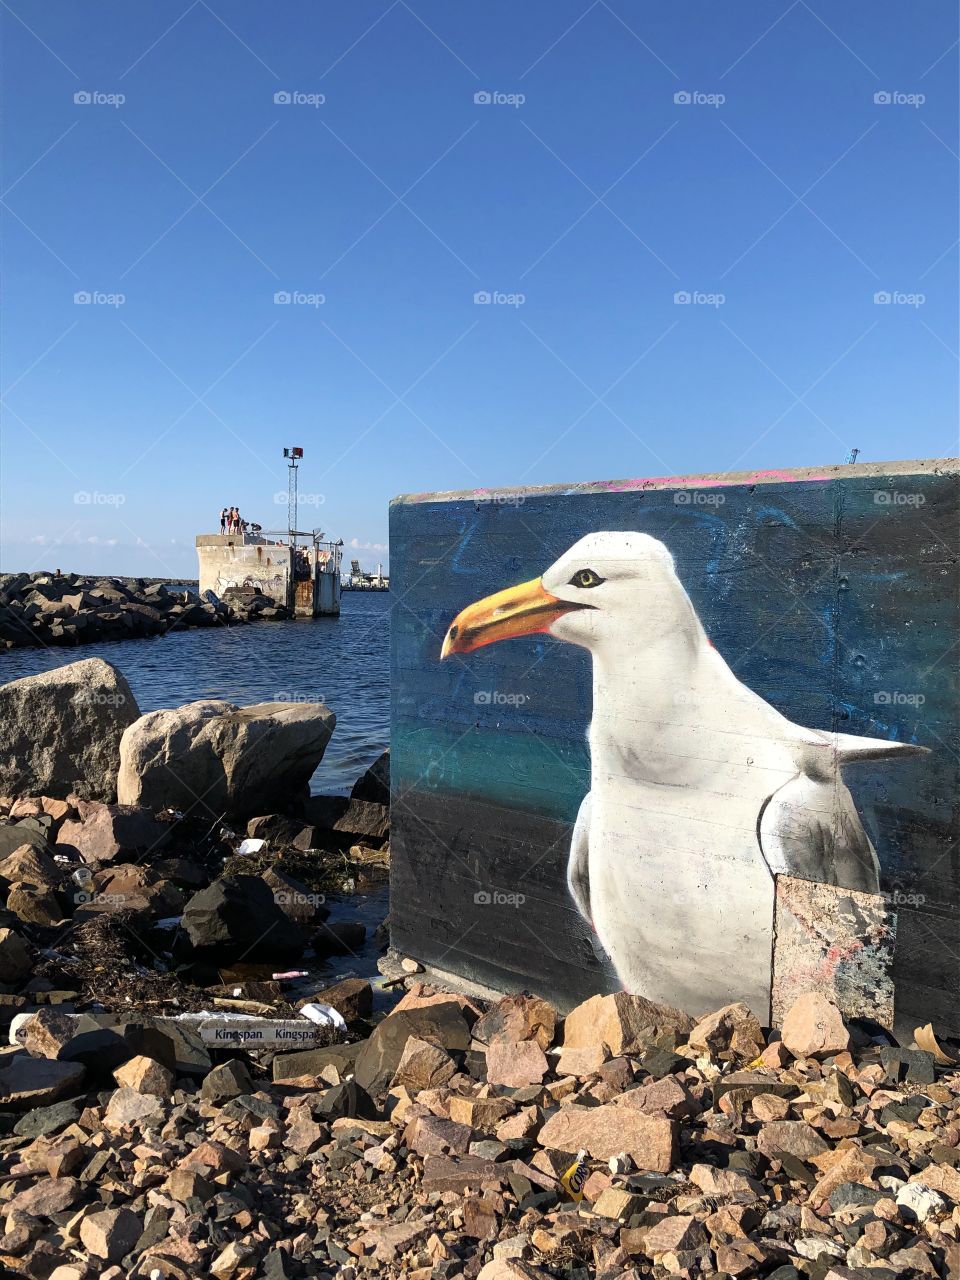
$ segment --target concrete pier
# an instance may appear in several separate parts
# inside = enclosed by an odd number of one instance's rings
[[[338,543],[313,541],[301,546],[249,532],[241,534],[206,534],[197,536],[196,543],[199,565],[199,584],[201,595],[209,589],[222,599],[251,592],[262,594],[292,610],[299,617],[338,616],[340,611],[340,569],[341,549]]]

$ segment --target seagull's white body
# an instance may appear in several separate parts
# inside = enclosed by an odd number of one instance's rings
[[[922,750],[912,746],[813,730],[793,724],[741,682],[709,641],[663,544],[641,533],[595,533],[580,540],[543,574],[536,599],[555,601],[554,615],[536,628],[589,649],[593,660],[593,716],[590,726],[591,788],[580,809],[571,845],[567,882],[575,903],[594,928],[625,989],[699,1013],[735,999],[744,1000],[764,1023],[769,1019],[776,873],[784,872],[853,889],[879,892],[879,864],[840,772],[845,763]],[[505,637],[509,602],[488,611],[494,640]],[[483,628],[473,615],[484,601],[459,615],[477,636]],[[537,603],[525,612],[549,616],[550,606]]]

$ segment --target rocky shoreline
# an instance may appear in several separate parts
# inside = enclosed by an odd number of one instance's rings
[[[386,928],[377,931],[378,975],[356,972],[363,925],[330,917],[331,894],[383,883],[389,860],[389,755],[379,757],[345,797],[310,796],[305,786],[334,731],[335,716],[322,705],[198,703],[142,716],[121,674],[96,658],[0,687],[0,711],[10,742],[0,761],[0,1011],[0,1274],[42,1280],[189,1280],[356,1280],[363,1275],[420,1280],[625,1280],[714,1277],[834,1280],[960,1277],[960,1077],[957,1046],[917,1030],[923,1046],[899,1044],[874,1022],[845,1019],[823,994],[801,995],[778,1028],[764,1028],[742,1003],[699,1018],[625,993],[598,995],[566,1013],[525,992],[485,1001],[429,985],[417,961],[387,950]]]
[[[0,575],[0,648],[79,645],[97,642],[152,637],[187,628],[240,625],[259,620],[283,620],[292,617],[291,611],[254,588],[232,590],[226,600],[207,590],[202,597],[192,589],[174,590],[162,583],[148,584],[143,578],[116,578],[37,572]]]

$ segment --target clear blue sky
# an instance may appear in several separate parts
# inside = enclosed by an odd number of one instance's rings
[[[304,446],[302,525],[342,536],[366,565],[386,556],[388,498],[402,492],[841,462],[855,445],[867,461],[954,453],[957,439],[956,10],[953,2],[642,4],[620,0],[266,2],[210,0],[11,0],[4,4],[5,276],[2,566],[193,575],[193,538],[226,502],[270,528],[285,524],[283,445]],[[325,299],[276,304],[278,292]],[[477,305],[476,292],[514,298]]]

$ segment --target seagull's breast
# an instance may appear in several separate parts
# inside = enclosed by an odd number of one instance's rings
[[[595,927],[627,990],[703,1013],[727,1002],[733,989],[765,1020],[769,1013],[769,987],[774,884],[757,842],[756,825],[760,802],[754,796],[648,783],[615,775],[598,776],[594,768],[589,853],[590,900]]]

